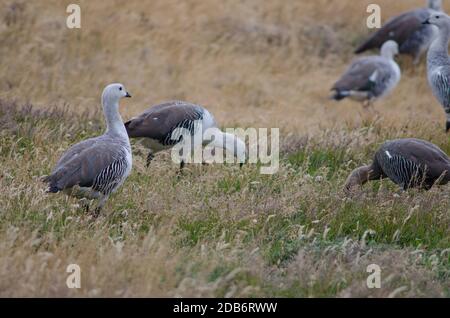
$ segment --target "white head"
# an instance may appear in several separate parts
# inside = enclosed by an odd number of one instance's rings
[[[123,84],[118,83],[114,83],[106,86],[102,94],[102,102],[105,106],[105,101],[108,105],[108,103],[116,104],[122,98],[126,97],[130,97],[132,96],[128,93]]]
[[[428,8],[434,10],[438,11],[442,11],[442,0],[428,0]]]
[[[393,40],[389,40],[384,43],[381,48],[381,56],[391,59],[393,59],[398,53],[399,55],[399,48],[398,44],[394,41]]]
[[[428,24],[437,26],[439,29],[444,28],[449,28],[450,24],[450,17],[446,14],[442,12],[438,12],[431,14],[429,18],[422,23],[424,24]]]
[[[105,88],[102,94],[102,102],[103,110],[107,125],[107,132],[112,133],[118,134],[126,137],[127,141],[128,138],[123,122],[118,110],[119,106],[119,99],[126,97],[131,97],[123,85],[118,83],[114,83],[105,87]]]

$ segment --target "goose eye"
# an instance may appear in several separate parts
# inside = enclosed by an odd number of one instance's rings
[[[436,19],[439,19],[441,17],[437,16],[436,15]]]
[[[122,87],[119,87],[119,90],[122,91]]]

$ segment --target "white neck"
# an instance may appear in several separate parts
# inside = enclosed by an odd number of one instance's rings
[[[214,129],[214,135],[215,137],[213,141],[213,145],[216,147],[225,149],[234,155],[234,156],[239,158],[240,153],[243,152],[245,155],[245,149],[240,149],[243,147],[245,148],[245,144],[235,135],[229,133],[225,133],[220,130],[221,129],[215,128],[211,128]]]
[[[450,25],[448,24],[439,28],[439,33],[436,39],[432,43],[429,50],[428,55],[428,63],[431,65],[441,65],[448,64],[448,46],[450,35]]]
[[[394,60],[394,58],[395,54],[389,49],[385,49],[383,50],[382,48],[381,52],[381,56],[390,60]]]
[[[128,139],[128,136],[122,119],[119,112],[119,100],[106,97],[102,97],[102,102],[103,110],[106,121],[107,127],[106,134],[117,136]]]

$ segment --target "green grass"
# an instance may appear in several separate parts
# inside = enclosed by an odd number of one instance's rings
[[[44,113],[42,121],[36,122],[33,116],[8,116],[16,119],[20,129],[2,129],[0,157],[4,163],[0,172],[2,190],[0,194],[0,237],[2,253],[11,257],[0,257],[0,264],[19,264],[44,253],[58,256],[59,262],[68,262],[74,259],[85,267],[102,268],[91,280],[101,285],[103,279],[118,288],[131,279],[140,288],[135,295],[176,294],[218,296],[333,297],[348,292],[355,296],[386,296],[400,286],[407,285],[411,296],[431,295],[449,296],[450,253],[445,251],[450,245],[450,221],[447,187],[436,188],[429,192],[414,190],[403,192],[389,181],[369,183],[353,198],[344,198],[341,188],[348,172],[360,163],[371,161],[371,151],[378,142],[374,140],[365,148],[345,146],[345,142],[331,147],[317,139],[310,141],[304,149],[282,154],[281,170],[272,176],[260,175],[258,166],[247,165],[240,169],[233,166],[191,166],[181,177],[177,173],[177,166],[157,157],[149,168],[145,167],[145,158],[135,155],[133,172],[123,187],[111,198],[99,219],[92,219],[78,204],[77,200],[61,195],[44,195],[44,186],[38,179],[50,170],[61,151],[44,140],[51,134],[63,150],[69,144],[97,134],[100,126],[73,127],[70,134],[62,132],[67,117],[58,113]],[[387,288],[376,293],[361,287],[366,277],[365,266],[371,263],[380,263],[387,275],[394,275]],[[19,282],[30,278],[19,276],[20,272],[5,265],[8,270],[0,274],[0,278],[12,275]],[[43,277],[40,284],[50,284],[41,295],[66,295],[67,290],[52,292],[52,285]],[[9,295],[10,286],[0,284],[3,295]],[[113,279],[110,275],[110,266],[118,274]],[[106,254],[110,261],[101,263]],[[12,107],[9,112],[22,112]],[[21,294],[30,295],[24,289]]]

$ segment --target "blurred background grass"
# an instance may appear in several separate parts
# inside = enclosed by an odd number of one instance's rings
[[[148,1],[81,1],[82,29],[70,29],[66,27],[66,6],[72,1],[35,1],[1,0],[3,22],[0,26],[1,48],[0,74],[1,98],[12,98],[44,106],[66,104],[75,110],[98,109],[101,91],[106,84],[115,81],[123,82],[135,97],[121,109],[127,119],[153,104],[170,99],[181,99],[202,104],[211,109],[221,124],[263,127],[279,127],[292,132],[312,132],[348,123],[360,123],[368,117],[357,104],[345,101],[339,104],[328,100],[329,89],[351,60],[354,47],[370,32],[365,25],[367,15],[366,8],[371,1],[328,0],[306,1],[213,0],[203,1],[152,0]],[[426,82],[424,64],[416,70],[411,68],[410,61],[405,58],[400,61],[404,73],[401,83],[393,95],[376,105],[384,120],[397,124],[412,119],[431,123],[437,127],[442,126],[443,114],[437,102],[432,98]],[[424,5],[425,0],[392,1],[380,0],[383,21],[402,11]]]

